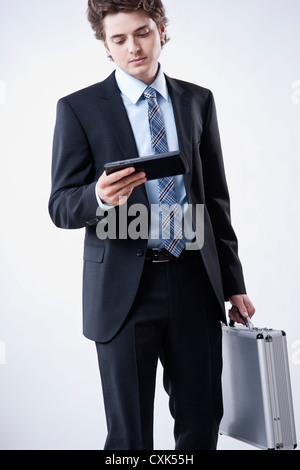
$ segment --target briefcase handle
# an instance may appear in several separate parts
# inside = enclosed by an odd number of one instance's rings
[[[232,306],[230,310],[229,311],[229,315],[235,309],[237,310],[245,325],[249,330],[252,330],[254,327],[249,316],[246,318],[240,313],[236,306]],[[230,318],[229,325],[231,328],[235,327],[235,321],[231,319]]]

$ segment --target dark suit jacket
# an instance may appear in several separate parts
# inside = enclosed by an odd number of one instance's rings
[[[96,234],[96,227],[99,220],[96,215],[98,205],[95,195],[95,184],[103,172],[103,165],[110,161],[138,157],[134,136],[113,73],[106,80],[64,98],[58,102],[56,126],[54,136],[52,172],[52,189],[49,204],[49,211],[54,224],[65,229],[77,229],[85,227],[83,293],[83,334],[96,342],[107,342],[118,332],[132,305],[140,282],[148,240],[100,240]],[[226,323],[224,302],[230,295],[246,293],[237,247],[237,240],[231,224],[229,195],[225,175],[214,98],[210,91],[196,85],[166,77],[168,87],[173,105],[179,140],[180,148],[189,161],[190,171],[184,178],[189,204],[205,204],[204,245],[201,252],[206,269],[220,306],[220,319]],[[135,189],[127,205],[138,203],[149,206],[144,185]]]

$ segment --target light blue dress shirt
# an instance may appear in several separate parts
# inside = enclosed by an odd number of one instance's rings
[[[121,95],[133,132],[139,156],[148,156],[154,154],[151,143],[151,137],[148,118],[148,104],[146,99],[143,94],[148,85],[131,76],[118,68],[115,76]],[[151,87],[157,91],[157,99],[163,116],[166,132],[169,150],[170,152],[179,150],[178,138],[173,109],[171,99],[169,95],[165,78],[160,66],[159,72]],[[158,180],[152,180],[145,183],[148,198],[150,207],[156,207],[159,205],[158,184]],[[182,206],[187,205],[187,199],[183,176],[179,175],[174,177],[177,202]],[[161,247],[163,246],[162,240],[156,229],[150,229],[150,237],[152,235],[148,242],[148,248]],[[105,210],[109,210],[110,206],[103,204],[96,193],[98,202],[101,209]]]

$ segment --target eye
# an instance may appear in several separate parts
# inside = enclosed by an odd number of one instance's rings
[[[117,38],[113,40],[114,44],[119,45],[121,45],[125,43],[125,39],[123,38]]]
[[[143,33],[139,33],[138,36],[139,37],[143,38],[148,36],[150,33],[150,31],[147,31]]]

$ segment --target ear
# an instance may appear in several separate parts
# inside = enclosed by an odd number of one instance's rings
[[[165,23],[162,23],[160,26],[160,38],[162,42],[165,38],[166,32],[166,27]]]
[[[112,61],[114,61],[112,56],[111,55],[110,51],[107,45],[105,40],[103,40],[101,41],[105,49],[107,56],[108,59]]]
[[[101,41],[106,51],[106,52],[110,53],[109,49],[105,40],[103,40]]]

